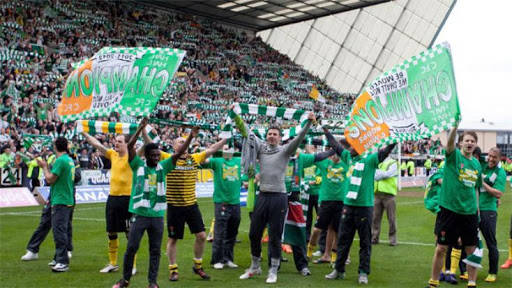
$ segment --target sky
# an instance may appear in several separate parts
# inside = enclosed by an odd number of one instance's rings
[[[458,96],[463,122],[479,122],[483,117],[488,122],[502,123],[508,125],[512,128],[512,14],[512,0],[489,0],[485,1],[463,0],[458,0],[436,40],[436,44],[446,41],[451,45]]]

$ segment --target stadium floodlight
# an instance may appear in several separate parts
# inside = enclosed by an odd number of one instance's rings
[[[294,12],[293,11],[292,9],[283,9],[281,10],[276,11],[273,13],[280,15],[285,14],[290,12]]]
[[[257,7],[262,6],[268,4],[267,2],[263,1],[260,1],[258,2],[253,3],[247,5],[254,8],[255,7]]]
[[[268,14],[264,14],[257,16],[258,18],[263,19],[275,16],[277,16],[276,14],[270,13],[266,13]]]
[[[269,20],[274,22],[282,20],[287,19],[287,18],[283,16],[279,16],[279,17],[272,18]]]
[[[300,8],[299,10],[303,12],[308,11],[315,9],[317,9],[316,7],[312,6],[308,6],[306,7]]]
[[[228,2],[223,4],[217,6],[217,7],[225,9],[226,8],[232,7],[233,6],[237,4],[233,2]]]
[[[240,7],[236,7],[232,9],[230,10],[236,12],[237,12],[245,10],[250,9],[250,7],[244,6],[238,6]]]
[[[306,4],[301,2],[300,3],[296,3],[288,5],[285,7],[292,8],[297,8],[303,6],[307,5]]]
[[[294,13],[288,14],[285,16],[290,17],[295,17],[300,16],[306,14],[302,12],[296,12]]]

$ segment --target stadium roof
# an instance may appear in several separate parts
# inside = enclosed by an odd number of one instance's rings
[[[380,74],[406,59],[428,48],[433,44],[438,33],[455,4],[456,0],[397,0],[311,20],[266,30],[258,33],[264,41],[282,53],[287,54],[293,61],[319,77],[326,80],[327,84],[340,92],[360,93],[363,88]]]
[[[390,1],[391,0],[150,0],[143,0],[140,2],[145,2],[190,14],[202,16],[217,21],[225,22],[229,24],[240,26],[254,31],[258,31],[326,16],[348,11]]]

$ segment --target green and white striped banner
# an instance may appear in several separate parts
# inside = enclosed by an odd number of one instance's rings
[[[107,134],[112,133],[117,134],[121,134],[134,135],[137,129],[138,124],[134,123],[126,123],[112,122],[89,120],[80,120],[76,122],[76,132],[78,133],[85,132],[91,135],[100,134],[98,133]],[[148,135],[154,143],[159,143],[160,139],[158,135],[152,132],[153,128],[149,125],[145,126],[145,130],[148,134]]]
[[[268,106],[254,104],[238,103],[234,103],[234,110],[229,112],[224,125],[220,134],[220,138],[228,139],[233,136],[233,123],[232,119],[237,115],[258,115],[278,118],[288,120],[297,120],[300,124],[289,129],[283,129],[282,131],[283,135],[282,140],[286,140],[295,136],[300,132],[301,128],[305,126],[307,122],[307,115],[306,111],[289,108]],[[256,129],[255,134],[260,138],[264,139],[266,134],[266,129]]]

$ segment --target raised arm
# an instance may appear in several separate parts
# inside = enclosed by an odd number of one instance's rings
[[[209,147],[207,148],[205,152],[206,152],[206,156],[204,157],[208,158],[209,157],[219,150],[222,149],[223,145],[227,143],[227,139],[223,139],[213,144]]]
[[[147,133],[146,129],[143,129],[142,132],[142,136],[144,141],[144,145],[137,150],[136,153],[139,157],[143,156],[145,152],[145,145],[146,145],[153,142]],[[153,128],[153,131],[156,135],[157,133],[157,132],[155,128]]]
[[[100,141],[86,132],[82,132],[82,134],[85,138],[87,142],[95,148],[103,155],[105,155],[107,150],[107,148],[103,145],[100,142]]]
[[[314,157],[314,162],[319,162],[335,154],[335,150],[331,149],[328,150],[323,152],[317,153],[314,154],[315,158]]]
[[[455,149],[455,140],[457,133],[456,133],[458,126],[458,125],[454,127],[450,130],[450,131],[447,143],[446,150],[446,154],[448,154],[452,153]]]
[[[384,148],[379,150],[378,153],[378,159],[379,163],[385,160],[389,155],[395,147],[396,145],[396,143],[393,143]]]
[[[197,136],[199,129],[199,127],[194,127],[191,132],[188,136],[183,145],[180,146],[171,157],[174,165],[175,163],[176,165],[177,158],[178,160],[188,148],[192,140],[195,136]]]
[[[322,127],[325,135],[327,139],[329,144],[340,157],[344,149],[342,145],[338,142],[330,132],[327,127]]]
[[[308,121],[297,136],[291,142],[286,145],[285,150],[286,154],[290,156],[292,156],[295,152],[298,147],[305,137],[310,127],[312,122],[316,122],[316,118],[313,112],[310,112],[308,116]]]
[[[146,118],[143,118],[137,129],[135,133],[130,139],[130,140],[127,145],[127,147],[129,155],[129,159],[130,163],[132,161],[136,154],[135,147],[134,147],[138,137],[147,124],[148,122],[148,118],[144,117]]]

